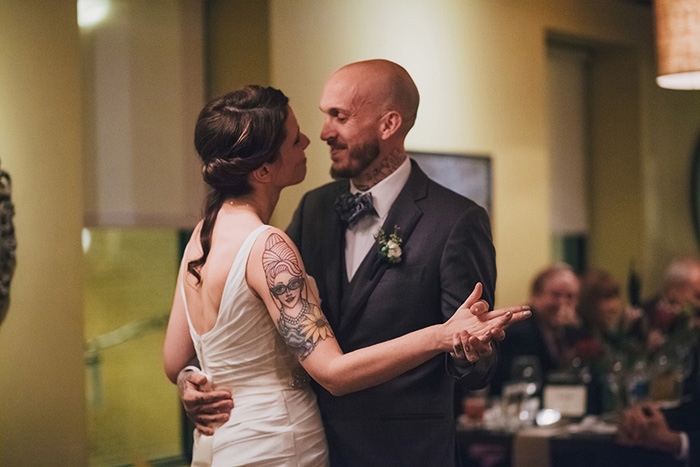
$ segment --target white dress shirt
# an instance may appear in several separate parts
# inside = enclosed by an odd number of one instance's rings
[[[405,161],[390,175],[367,191],[372,194],[373,205],[378,215],[366,216],[357,222],[352,228],[346,229],[345,236],[345,253],[346,271],[349,282],[350,281],[368,252],[375,244],[375,237],[386,219],[388,212],[409,178],[411,167],[410,160],[407,156]],[[350,192],[355,194],[361,191],[350,181]]]

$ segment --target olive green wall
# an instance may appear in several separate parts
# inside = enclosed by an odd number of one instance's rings
[[[81,267],[82,254],[80,241],[83,218],[80,45],[75,0],[53,0],[49,9],[43,0],[0,1],[0,165],[12,175],[17,243],[17,267],[11,290],[11,305],[0,331],[0,466],[78,466],[87,464],[83,353],[83,327]]]
[[[591,74],[592,89],[589,105],[591,114],[590,131],[590,151],[592,156],[589,167],[591,175],[588,186],[590,199],[589,210],[589,264],[612,271],[619,280],[624,280],[632,263],[641,268],[644,259],[644,211],[642,175],[643,171],[643,159],[641,155],[641,100],[639,82],[639,58],[631,47],[598,49],[595,54]]]
[[[685,252],[698,254],[698,246],[692,226],[690,199],[691,154],[700,136],[700,91],[682,91],[664,90],[654,86],[645,89],[644,99],[648,104],[643,110],[644,129],[642,133],[643,191],[640,197],[643,201],[645,222],[643,230],[645,255],[643,264],[646,282],[658,281],[662,266],[674,256]]]
[[[378,57],[391,59],[403,65],[413,77],[421,93],[421,104],[416,125],[407,139],[407,149],[491,155],[493,163],[493,203],[492,222],[498,265],[497,302],[502,303],[521,301],[526,297],[527,284],[534,271],[550,262],[547,76],[547,36],[550,30],[571,28],[574,35],[604,17],[592,8],[573,7],[583,2],[456,2],[384,1],[378,6],[375,2],[360,1],[350,4],[338,1],[320,2],[310,0],[291,3],[286,1],[272,2],[272,32],[273,82],[289,93],[301,124],[313,140],[309,150],[309,176],[302,186],[290,189],[275,214],[283,225],[302,191],[328,180],[328,157],[326,148],[318,140],[321,121],[317,108],[318,96],[324,80],[334,69],[349,61]],[[622,36],[627,28],[613,25],[606,35]],[[622,14],[618,14],[618,24],[623,22]],[[569,3],[570,10],[559,5]],[[644,15],[632,11],[644,21]]]
[[[595,210],[591,224],[591,265],[609,268],[624,282],[631,259],[640,267],[647,294],[657,288],[660,271],[671,255],[695,252],[687,200],[688,157],[700,122],[697,92],[660,91],[654,83],[654,62],[652,9],[631,3],[569,0],[486,2],[478,0],[425,2],[417,0],[354,1],[274,0],[270,1],[272,83],[287,92],[303,129],[313,141],[307,151],[309,171],[306,181],[285,191],[272,220],[284,227],[302,193],[329,180],[327,148],[317,139],[322,125],[317,101],[325,78],[341,65],[352,61],[378,57],[398,61],[410,71],[422,95],[417,122],[407,140],[408,149],[491,155],[493,162],[493,203],[492,222],[498,262],[497,303],[506,304],[525,300],[531,275],[551,261],[549,193],[549,135],[547,97],[547,43],[551,40],[582,44],[595,50],[591,108],[597,120],[591,124],[591,207]]]
[[[270,55],[269,51],[270,37],[269,6],[267,0],[209,0],[204,3],[205,13],[205,54],[208,97],[214,97],[250,84],[270,85]]]

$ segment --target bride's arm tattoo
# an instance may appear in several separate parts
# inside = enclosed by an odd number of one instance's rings
[[[271,296],[279,310],[280,316],[277,324],[279,332],[292,351],[303,361],[315,348],[318,342],[334,336],[329,323],[318,306],[308,301],[305,291],[307,285],[295,253],[279,234],[274,233],[269,236],[266,242],[262,258],[263,268]]]

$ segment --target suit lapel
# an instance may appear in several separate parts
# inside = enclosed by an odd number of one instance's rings
[[[331,219],[329,233],[322,238],[322,244],[318,246],[323,253],[318,260],[323,263],[317,269],[324,277],[318,281],[325,283],[325,294],[322,293],[323,300],[322,307],[327,318],[334,329],[340,325],[342,288],[342,283],[344,276],[342,272],[345,240],[342,223],[331,203],[331,211],[328,215]],[[339,185],[336,197],[342,193],[349,190],[348,182]]]
[[[415,162],[411,161],[412,166],[409,178],[391,208],[383,225],[383,229],[388,234],[393,232],[396,225],[400,230],[400,235],[403,240],[402,251],[406,249],[410,236],[423,213],[415,202],[426,196],[428,179]],[[340,326],[352,321],[354,316],[364,307],[370,295],[378,285],[384,273],[389,267],[400,268],[402,263],[391,265],[379,258],[376,247],[373,246],[364,259],[354,276],[343,298],[341,306],[342,312]]]

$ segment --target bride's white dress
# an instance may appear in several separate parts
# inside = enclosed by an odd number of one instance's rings
[[[231,268],[225,285],[216,323],[211,330],[201,335],[194,330],[185,301],[185,307],[191,335],[202,370],[209,375],[214,387],[231,389],[234,405],[229,421],[217,428],[213,437],[196,435],[194,456],[203,466],[210,459],[213,466],[326,466],[328,462],[326,442],[315,396],[298,362],[285,345],[263,303],[249,288],[245,279],[246,266],[252,246],[258,236],[268,226],[260,226],[249,235],[238,252]],[[184,288],[180,289],[184,299]]]

